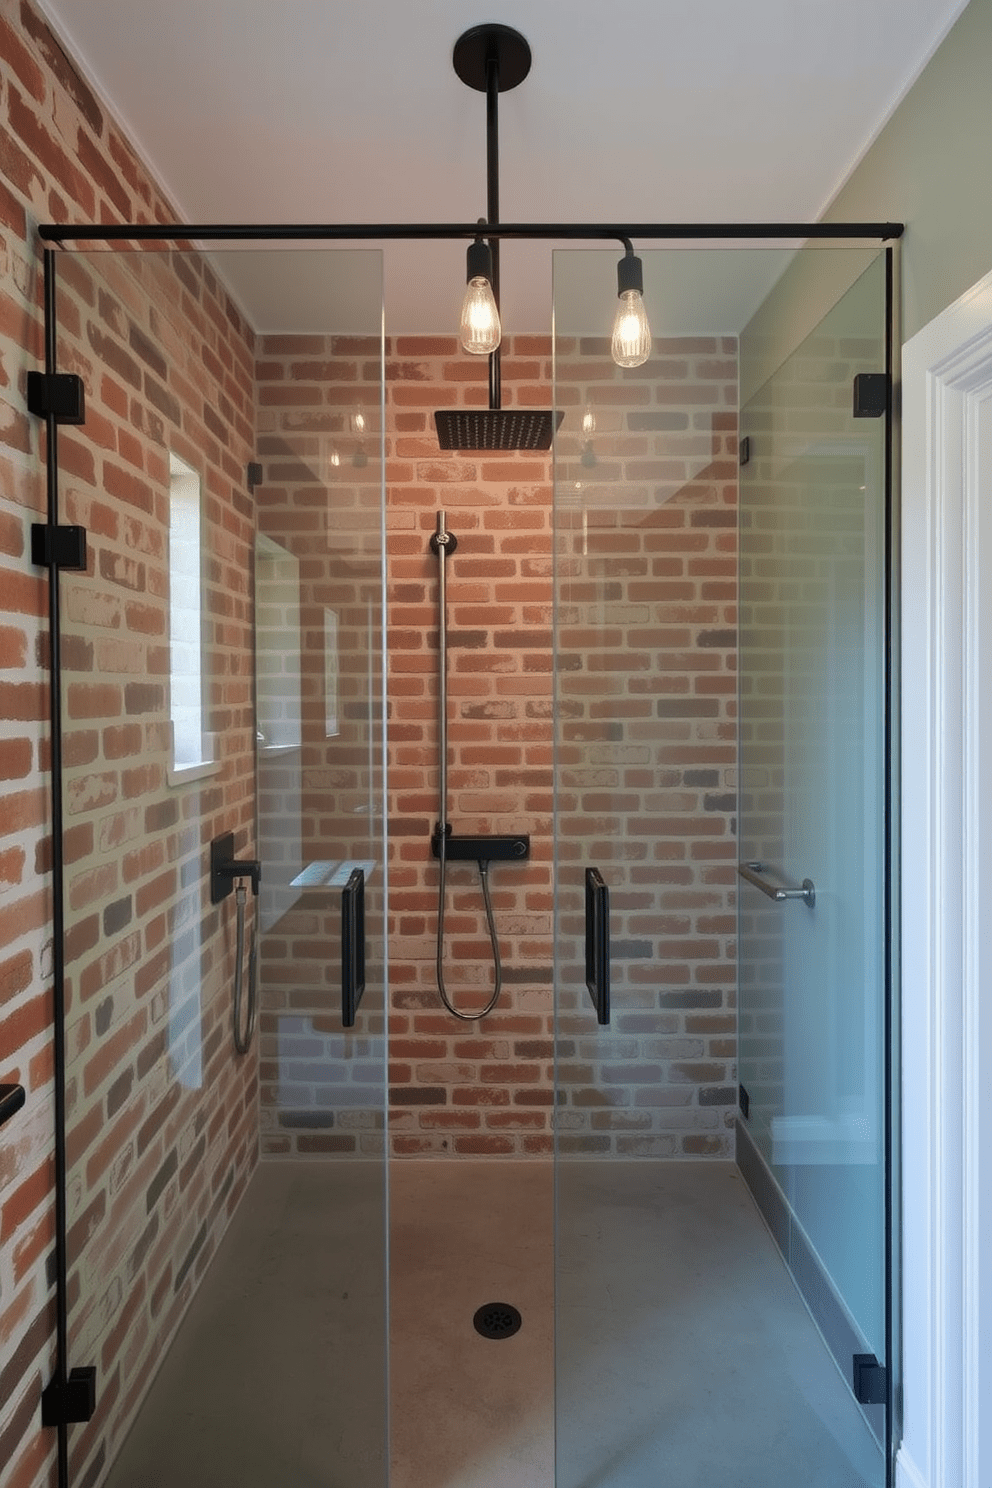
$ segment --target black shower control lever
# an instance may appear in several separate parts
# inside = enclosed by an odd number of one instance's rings
[[[253,895],[258,896],[261,876],[261,862],[256,859],[237,860],[234,856],[234,833],[225,833],[213,839],[210,844],[210,881],[211,903],[216,904],[231,894],[236,879],[250,878]]]
[[[454,835],[448,827],[445,833],[445,857],[448,862],[465,861],[487,862],[498,861],[523,861],[529,857],[530,839],[528,834],[492,835]],[[439,839],[439,828],[435,827],[431,840],[431,851],[434,858],[440,858]]]

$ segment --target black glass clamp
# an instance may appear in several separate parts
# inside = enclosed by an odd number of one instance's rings
[[[887,1397],[888,1379],[886,1367],[881,1365],[874,1354],[854,1354],[853,1359],[853,1387],[856,1400],[863,1405],[885,1404]]]
[[[79,425],[85,423],[85,394],[82,379],[76,374],[29,371],[27,378],[27,404],[29,412],[40,418],[54,417],[58,424]]]
[[[32,564],[41,567],[54,567],[59,570],[85,572],[87,568],[87,533],[85,527],[60,524],[33,523],[31,527],[31,546]]]
[[[92,1419],[96,1408],[96,1366],[86,1366],[73,1369],[64,1384],[54,1378],[42,1391],[42,1424],[47,1427],[58,1427],[63,1425],[87,1422]]]

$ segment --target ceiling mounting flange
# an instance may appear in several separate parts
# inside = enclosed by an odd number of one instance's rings
[[[452,60],[454,69],[460,80],[468,86],[484,93],[487,89],[487,62],[494,57],[497,64],[498,92],[514,89],[528,74],[531,64],[531,50],[525,38],[515,29],[499,24],[484,24],[471,28],[459,37],[454,46]]]

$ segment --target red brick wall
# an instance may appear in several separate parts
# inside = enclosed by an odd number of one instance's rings
[[[558,340],[555,403],[566,415],[559,442],[559,684],[562,733],[558,781],[562,905],[559,1133],[563,1152],[635,1156],[728,1156],[735,1095],[734,841],[737,367],[735,341],[711,337],[658,342],[652,361],[634,376],[617,371],[599,341]],[[486,399],[485,368],[458,353],[454,339],[400,338],[388,361],[390,842],[391,1126],[393,1154],[534,1156],[550,1151],[554,1100],[552,953],[552,456],[438,453],[432,410]],[[438,1004],[434,968],[438,869],[427,848],[437,809],[437,560],[427,547],[440,508],[460,544],[448,566],[449,664],[449,816],[457,832],[530,832],[528,866],[494,865],[490,875],[505,973],[500,1005],[481,1025],[457,1024]],[[568,886],[571,865],[599,861],[613,887],[615,1017],[607,1035],[590,1026]],[[456,1004],[478,1007],[491,986],[491,961],[476,868],[449,867],[445,971]],[[549,407],[552,397],[549,341],[513,336],[504,347],[504,402]],[[598,426],[587,438],[581,420],[592,410]]]
[[[61,368],[80,372],[86,385],[87,425],[62,437],[63,519],[85,523],[90,537],[89,572],[63,580],[67,861],[70,1363],[98,1366],[100,1408],[91,1426],[71,1433],[76,1470],[84,1482],[109,1452],[215,1245],[255,1156],[255,1066],[232,1058],[228,1025],[232,951],[228,916],[200,909],[206,840],[218,830],[235,829],[240,850],[250,846],[254,799],[248,568],[253,512],[243,484],[255,423],[252,337],[211,274],[191,260],[173,280],[161,255],[146,255],[129,271],[105,254],[98,268],[61,257]],[[0,1135],[0,1456],[5,1486],[25,1488],[51,1480],[55,1434],[40,1429],[39,1395],[53,1362],[51,956],[47,767],[46,580],[30,563],[29,527],[44,511],[43,429],[25,413],[26,372],[42,363],[41,256],[31,228],[37,219],[171,219],[174,214],[30,5],[0,0],[0,713],[3,808],[0,823],[0,1078],[24,1084],[28,1103]],[[220,735],[220,772],[195,786],[168,788],[167,532],[169,447],[201,473],[212,556],[206,594],[213,677],[210,726]]]
[[[550,455],[439,453],[432,411],[487,401],[487,363],[461,354],[454,338],[400,338],[391,349],[387,366],[389,575],[388,620],[391,1055],[390,1123],[394,1155],[535,1156],[551,1151],[552,1067],[552,734],[551,699],[552,551]],[[441,508],[459,544],[446,569],[448,612],[448,815],[455,833],[529,832],[532,852],[526,865],[494,864],[489,877],[503,965],[503,989],[497,1008],[481,1023],[458,1023],[440,1006],[435,981],[438,864],[430,857],[429,836],[438,817],[438,561],[427,546]],[[493,967],[476,865],[448,865],[445,976],[450,998],[465,1010],[482,1005],[492,989]],[[517,335],[503,342],[504,403],[549,408],[552,393],[549,339]]]
[[[262,1154],[294,1157],[367,1156],[382,1151],[384,1120],[384,1018],[382,1004],[381,725],[381,337],[270,334],[259,339],[257,458],[263,471],[256,498],[259,531],[287,555],[292,582],[285,601],[300,617],[299,748],[263,746],[259,767],[260,829],[266,861],[260,988]],[[305,865],[346,861],[374,864],[366,883],[367,985],[352,1031],[341,1034],[341,893],[336,887],[293,888],[289,877]],[[335,616],[338,697],[332,729],[328,724],[325,615]],[[260,687],[276,665],[258,637]]]
[[[616,370],[602,341],[559,338],[557,378],[580,397],[580,409],[567,415],[559,442],[557,562],[559,597],[556,673],[560,716],[558,768],[559,1017],[559,1149],[564,1155],[675,1158],[732,1157],[736,1089],[735,910],[736,838],[737,345],[734,337],[656,337],[651,360],[632,374]],[[597,865],[610,888],[612,1015],[609,1028],[598,1027],[584,984],[584,870]]]

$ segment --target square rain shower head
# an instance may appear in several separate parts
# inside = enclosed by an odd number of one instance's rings
[[[551,448],[553,434],[564,418],[564,411],[524,409],[459,409],[438,411],[434,414],[440,448],[447,450],[469,451],[478,450],[546,450]]]

